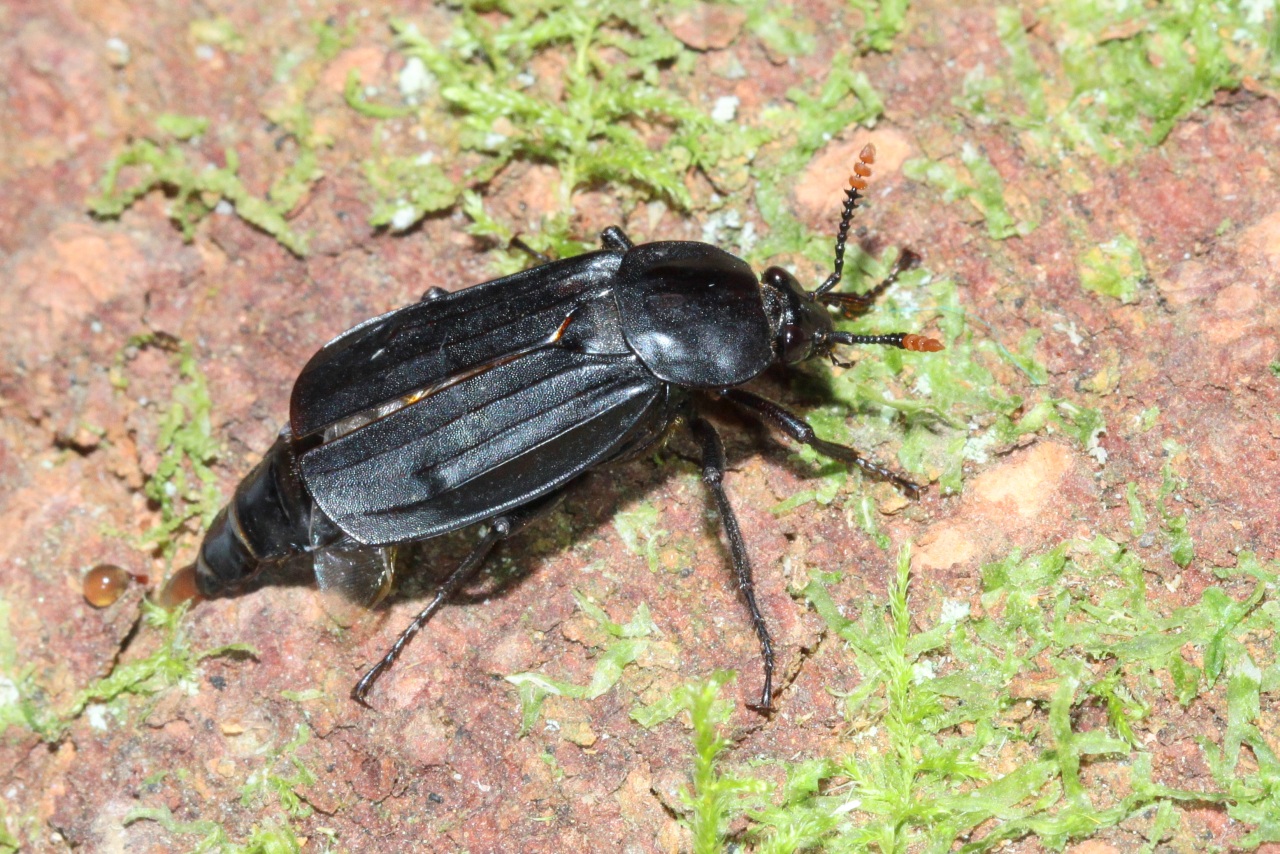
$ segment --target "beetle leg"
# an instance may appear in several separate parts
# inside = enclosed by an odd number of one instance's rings
[[[760,700],[753,708],[766,712],[771,711],[772,681],[774,666],[774,653],[772,641],[768,628],[756,602],[750,561],[739,525],[724,489],[725,454],[721,439],[711,423],[695,414],[689,418],[690,428],[702,446],[703,481],[711,491],[716,501],[721,523],[729,543],[739,590],[746,601],[754,628],[759,640],[764,664],[764,682]]]
[[[368,707],[366,697],[376,681],[396,660],[407,645],[439,608],[474,577],[495,545],[500,541],[509,537],[552,509],[563,497],[567,487],[489,520],[489,529],[458,567],[449,575],[428,604],[401,633],[382,659],[364,674],[354,688],[351,695],[356,702]]]
[[[798,416],[774,402],[748,391],[734,388],[723,390],[719,396],[749,411],[777,427],[793,439],[812,448],[825,456],[852,464],[873,477],[891,482],[911,499],[918,499],[924,488],[882,465],[860,454],[853,448],[823,440],[817,437],[811,425]]]
[[[538,251],[530,246],[518,234],[511,237],[509,242],[509,246],[516,248],[526,253],[538,262],[542,264],[548,263],[552,260],[551,256],[543,252]]]
[[[816,293],[816,298],[821,304],[839,306],[844,317],[852,317],[867,311],[876,300],[881,295],[897,281],[901,273],[914,268],[920,261],[919,255],[911,249],[903,248],[887,276],[870,290],[862,294],[846,293],[837,293],[821,291]]]
[[[619,251],[627,251],[633,248],[635,244],[633,242],[619,226],[608,226],[601,234],[601,243],[605,249]]]

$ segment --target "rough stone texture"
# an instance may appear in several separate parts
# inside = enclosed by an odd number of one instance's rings
[[[340,103],[347,70],[392,86],[396,69],[384,23],[415,4],[366,3],[367,18],[332,3],[295,15],[291,4],[217,3],[247,41],[245,51],[198,50],[187,29],[197,12],[168,3],[9,2],[0,15],[0,584],[19,670],[27,670],[53,710],[118,661],[146,656],[158,640],[135,630],[140,590],[99,611],[79,596],[79,576],[92,565],[110,561],[159,578],[162,566],[127,543],[156,520],[139,488],[155,462],[155,408],[177,379],[168,354],[144,349],[128,365],[128,389],[115,389],[109,375],[130,336],[153,330],[191,342],[216,404],[215,431],[227,447],[216,468],[226,495],[276,434],[295,372],[320,344],[349,325],[414,299],[430,285],[480,282],[490,274],[459,213],[431,218],[403,238],[371,231],[358,161],[369,152],[369,125]],[[82,715],[54,746],[15,726],[0,737],[0,792],[39,850],[164,851],[183,844],[154,822],[120,823],[133,807],[168,807],[180,821],[215,820],[236,840],[277,814],[269,800],[241,802],[242,786],[305,722],[313,737],[295,754],[318,778],[299,792],[316,814],[297,823],[305,835],[334,830],[343,850],[513,850],[587,850],[676,851],[689,844],[673,817],[690,749],[682,726],[640,729],[627,713],[697,674],[737,669],[731,730],[740,757],[790,758],[841,750],[839,707],[826,688],[854,687],[811,612],[789,593],[812,567],[854,570],[835,592],[846,602],[882,596],[893,567],[833,505],[775,518],[768,508],[805,485],[781,448],[757,450],[758,433],[732,431],[730,485],[757,569],[760,605],[771,621],[789,680],[771,720],[745,709],[758,687],[758,654],[692,466],[677,459],[660,469],[645,460],[593,475],[554,518],[513,545],[520,578],[445,610],[378,686],[369,712],[346,700],[351,683],[417,610],[427,580],[411,580],[406,596],[345,632],[335,631],[311,588],[281,585],[197,607],[188,620],[194,647],[252,643],[257,657],[207,660],[197,687],[134,703],[126,720]],[[917,607],[976,596],[983,562],[1096,532],[1126,538],[1125,483],[1157,494],[1165,437],[1177,438],[1198,560],[1185,573],[1157,555],[1152,561],[1178,583],[1150,586],[1171,607],[1189,603],[1242,548],[1275,557],[1280,483],[1277,360],[1280,307],[1280,104],[1270,98],[1228,93],[1178,126],[1163,145],[1114,170],[1098,165],[1079,188],[1023,159],[1015,141],[982,127],[961,138],[946,116],[966,72],[1005,61],[989,15],[936,3],[916,11],[900,51],[856,60],[888,103],[881,127],[832,141],[794,188],[795,211],[815,228],[827,228],[836,201],[829,182],[869,139],[880,143],[876,203],[860,223],[883,240],[921,248],[930,267],[963,283],[965,304],[1011,342],[1033,327],[1047,332],[1037,349],[1056,394],[1078,395],[1106,413],[1105,467],[1065,441],[1040,438],[976,468],[959,498],[928,497],[880,523],[896,544],[914,540]],[[353,43],[322,68],[308,104],[334,145],[320,153],[326,176],[294,212],[293,227],[312,234],[312,254],[300,260],[237,218],[213,215],[185,245],[154,192],[116,221],[93,221],[84,206],[111,155],[166,110],[212,117],[206,153],[235,149],[245,181],[260,194],[291,156],[260,111],[291,96],[272,69],[290,45],[310,44],[309,20],[355,20]],[[595,665],[570,592],[578,588],[623,621],[645,601],[663,634],[614,690],[593,701],[548,700],[540,726],[521,740],[515,690],[499,676],[533,668],[583,685]],[[666,24],[707,56],[695,69],[695,88],[732,53],[747,74],[715,83],[749,121],[795,86],[820,78],[838,45],[825,33],[815,54],[785,62],[742,36],[737,14],[708,6],[672,17]],[[982,147],[1004,180],[1013,210],[1035,210],[1040,226],[1025,239],[991,243],[965,203],[948,205],[898,171],[905,156],[949,154],[966,141]],[[1083,291],[1072,263],[1082,228],[1099,243],[1122,231],[1137,238],[1152,279],[1132,306]],[[1190,736],[1218,731],[1222,721],[1200,707],[1158,751],[1158,782],[1195,789],[1208,774]],[[654,572],[624,546],[611,518],[645,500],[656,504],[673,539]],[[552,210],[554,180],[544,165],[515,167],[494,182],[492,206],[509,215]],[[1194,807],[1183,819],[1199,837],[1226,846],[1240,831],[1213,807]],[[617,204],[593,192],[574,225],[587,235],[617,218]],[[449,566],[467,547],[459,539],[423,549],[428,566]],[[1078,853],[1133,849],[1137,835],[1076,846]],[[1138,430],[1139,413],[1158,405],[1161,430]],[[1043,699],[1043,687],[1028,679],[1014,694]],[[1084,340],[1048,331],[1072,323]],[[128,43],[125,64],[108,38]],[[281,691],[318,690],[295,701]]]

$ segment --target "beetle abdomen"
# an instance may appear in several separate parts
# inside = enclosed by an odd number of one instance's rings
[[[689,388],[721,388],[739,385],[755,377],[773,362],[772,337],[759,282],[747,262],[715,247],[697,242],[666,241],[639,245],[628,251],[618,269],[615,295],[626,340],[647,367],[658,379]]]
[[[196,565],[197,586],[204,596],[216,595],[236,586],[254,574],[262,564],[284,559],[310,550],[313,507],[296,473],[296,460],[291,436],[285,429],[250,474],[239,484],[231,501],[220,511],[203,540]]]

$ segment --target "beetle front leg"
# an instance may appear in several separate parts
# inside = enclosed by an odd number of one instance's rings
[[[912,250],[903,248],[889,273],[884,279],[870,290],[862,294],[829,292],[820,288],[816,293],[816,299],[824,305],[839,306],[844,317],[852,317],[867,311],[881,295],[896,283],[901,273],[916,267],[920,261],[919,255]]]
[[[724,490],[725,453],[721,439],[712,424],[696,414],[689,417],[690,428],[702,446],[703,480],[714,496],[722,525],[729,543],[739,590],[746,601],[754,628],[759,640],[764,664],[764,682],[760,702],[752,707],[764,712],[771,712],[772,682],[775,660],[772,640],[768,628],[756,602],[750,561],[738,522]]]
[[[869,475],[892,483],[912,499],[918,499],[924,488],[882,465],[860,454],[853,448],[823,440],[817,437],[811,425],[798,416],[774,402],[748,391],[734,388],[722,391],[719,396],[749,411],[777,427],[793,439],[812,448],[825,456],[855,465]]]
[[[366,697],[376,681],[397,659],[406,646],[443,604],[460,590],[475,576],[496,543],[513,535],[533,521],[551,511],[564,495],[568,487],[563,487],[558,491],[490,520],[489,529],[458,567],[449,575],[428,604],[401,633],[382,659],[364,674],[352,691],[352,699],[369,708]]]

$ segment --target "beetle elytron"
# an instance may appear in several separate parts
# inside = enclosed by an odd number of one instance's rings
[[[771,637],[755,600],[749,554],[723,486],[725,459],[720,437],[697,407],[707,395],[736,405],[825,455],[849,463],[915,497],[921,488],[848,448],[821,440],[803,419],[742,387],[773,364],[793,365],[815,356],[832,358],[835,345],[874,344],[928,352],[942,350],[941,342],[907,333],[867,336],[834,331],[829,306],[860,313],[917,258],[905,250],[887,279],[865,295],[837,293],[850,221],[875,158],[869,144],[854,167],[837,234],[833,273],[812,293],[781,267],[769,267],[758,280],[746,262],[703,242],[659,242],[636,245],[616,226],[603,231],[601,249],[451,293],[433,287],[421,301],[366,321],[334,339],[311,358],[293,387],[289,422],[259,465],[244,479],[203,540],[195,568],[197,587],[206,597],[233,591],[266,564],[311,552],[321,587],[344,587],[355,578],[389,580],[395,546],[485,522],[486,533],[380,661],[355,686],[352,697],[362,703],[374,682],[438,608],[474,576],[493,546],[553,507],[576,480],[599,466],[634,457],[656,443],[677,420],[687,424],[701,447],[703,477],[717,504],[737,578],[761,647],[765,674],[759,707],[771,707],[774,655]]]

